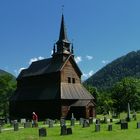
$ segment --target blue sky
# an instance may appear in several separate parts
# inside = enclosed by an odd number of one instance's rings
[[[59,34],[62,11],[62,5],[64,5],[64,9],[63,11],[65,19],[65,23],[69,40],[74,43],[74,51],[76,60],[80,68],[83,73],[83,79],[85,79],[103,67],[108,63],[121,56],[126,54],[131,51],[135,51],[140,49],[140,0],[1,0],[0,3],[0,68],[9,72],[17,76],[20,69],[22,68],[26,68],[30,65],[31,61],[44,58],[48,58],[51,56],[51,52],[53,45],[58,39]]]

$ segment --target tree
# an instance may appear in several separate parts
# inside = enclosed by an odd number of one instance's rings
[[[122,111],[126,111],[127,105],[129,102],[132,110],[133,109],[138,110],[140,107],[140,79],[132,78],[133,77],[129,77],[122,79],[120,82],[116,83],[112,89],[112,96],[113,102],[113,106],[116,110],[118,113]]]
[[[4,74],[0,76],[0,116],[3,117],[7,117],[9,114],[9,99],[16,88],[16,82],[14,78],[12,78],[14,77],[8,74]]]

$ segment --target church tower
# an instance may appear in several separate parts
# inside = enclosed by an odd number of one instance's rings
[[[59,38],[57,42],[56,41],[56,45],[57,49],[55,51],[55,45],[54,48],[53,55],[62,54],[72,54],[71,50],[72,52],[71,48],[71,44],[68,39],[65,25],[64,20],[64,15],[62,14],[61,24]]]

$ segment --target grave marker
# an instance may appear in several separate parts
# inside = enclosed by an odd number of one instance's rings
[[[47,135],[47,133],[46,128],[40,128],[39,131],[39,137],[46,137]]]
[[[66,125],[62,125],[64,126],[61,126],[61,135],[67,135],[67,129]]]
[[[95,132],[99,132],[100,130],[100,124],[95,124]]]
[[[112,131],[112,124],[109,124],[108,127],[108,131]]]
[[[14,131],[18,131],[19,129],[19,127],[18,122],[14,122]]]

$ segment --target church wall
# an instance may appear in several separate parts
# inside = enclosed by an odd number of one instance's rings
[[[81,83],[81,81],[78,75],[70,61],[68,61],[65,65],[62,71],[61,72],[61,82],[70,83]]]

